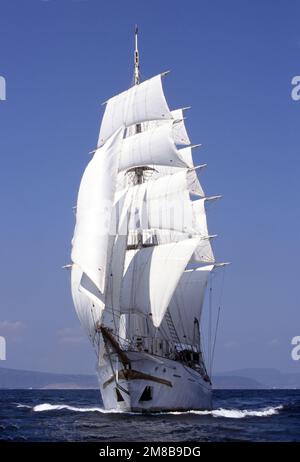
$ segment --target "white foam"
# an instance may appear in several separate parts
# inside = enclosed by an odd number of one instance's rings
[[[200,411],[196,410],[184,411],[173,411],[156,413],[153,415],[190,415],[188,414],[197,415],[210,415],[217,418],[224,418],[239,419],[247,417],[266,417],[276,415],[284,407],[280,405],[275,407],[269,407],[256,410],[244,409],[245,410],[235,409],[227,409],[221,408],[208,411]],[[79,407],[61,404],[56,404],[44,403],[33,406],[34,407],[22,404],[17,404],[17,408],[30,408],[35,412],[39,412],[65,410],[84,413],[89,412],[97,412],[105,414],[138,414],[140,413],[124,412],[120,410],[108,410],[98,407]]]
[[[104,408],[96,407],[78,407],[66,405],[55,405],[48,403],[44,403],[35,406],[32,408],[34,412],[40,412],[58,410],[67,410],[75,412],[90,412],[111,413],[119,413],[120,411],[115,410],[117,411],[111,410],[113,411],[102,409]]]
[[[31,406],[17,403],[17,408],[27,408],[31,409],[33,407]]]
[[[236,409],[226,409],[222,408],[209,411],[199,411],[193,410],[185,412],[169,412],[165,414],[169,414],[177,415],[184,414],[208,415],[212,415],[214,417],[233,418],[238,419],[248,417],[266,417],[278,414],[283,407],[282,405],[275,407],[264,408],[260,410],[250,410],[246,409],[242,410]]]

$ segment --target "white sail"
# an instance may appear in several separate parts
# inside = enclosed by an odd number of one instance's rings
[[[196,248],[192,255],[189,263],[193,264],[197,264],[201,263],[206,264],[211,263],[215,263],[215,259],[211,244],[211,237],[202,237],[196,234],[192,235],[190,233],[182,232],[174,230],[162,229],[150,229],[148,230],[142,230],[143,239],[143,243],[147,245],[163,245],[167,244],[180,242],[193,237],[199,239],[199,243]],[[138,245],[138,235],[141,230],[133,230],[129,232],[128,240],[128,244],[134,246]]]
[[[192,235],[197,234],[207,238],[208,234],[205,211],[202,211],[200,201],[203,203],[204,199],[199,200],[199,206],[195,205],[198,201],[190,201],[190,195],[194,194],[193,183],[191,191],[191,175],[195,174],[195,170],[179,169],[172,175],[166,175],[160,176],[156,179],[147,181],[139,185],[132,186],[127,189],[119,190],[116,197],[122,197],[124,201],[126,196],[130,196],[131,203],[128,210],[128,227],[130,232],[137,230],[162,229],[178,231]]]
[[[206,195],[205,194],[201,185],[195,169],[190,169],[188,172],[188,177],[187,175],[188,183],[188,188],[191,194],[193,194],[197,196],[203,197]],[[204,167],[205,165],[201,166],[199,167]]]
[[[172,115],[176,122],[174,123],[173,128],[173,137],[176,144],[181,145],[188,145],[190,144],[190,140],[185,126],[183,110],[182,109],[178,109],[173,111],[172,110]]]
[[[208,238],[204,238],[200,239],[199,243],[192,256],[190,263],[213,263],[215,262],[215,258],[213,252],[210,240],[212,239]]]
[[[193,233],[193,211],[188,189],[187,172],[185,169],[173,175],[167,175],[152,181],[150,180],[140,185],[136,185],[131,189],[133,193],[133,198],[130,211],[129,224],[129,230],[140,229],[149,229],[153,228],[160,229],[178,230],[179,231]]]
[[[158,327],[163,319],[166,310],[180,278],[186,266],[199,242],[198,238],[181,240],[180,242],[140,249],[127,251],[125,262],[124,277],[121,292],[121,313],[127,313],[136,312],[151,316],[154,326]]]
[[[180,157],[189,168],[194,168],[194,166],[192,154],[192,148],[191,146],[187,146],[187,147],[179,149],[178,152],[179,157]]]
[[[79,319],[86,332],[88,336],[93,343],[94,339],[95,331],[95,326],[97,322],[100,322],[105,305],[98,297],[94,300],[90,292],[85,291],[81,284],[83,273],[81,269],[78,265],[74,264],[73,263],[71,273],[71,288],[74,305]]]
[[[130,168],[138,166],[157,165],[165,165],[179,167],[186,167],[187,165],[181,157],[180,158],[172,137],[172,122],[170,123],[166,123],[161,126],[134,135],[126,138],[123,141],[122,150],[120,159],[119,170],[126,170]]]
[[[148,225],[147,228],[161,229],[174,230],[188,233],[195,234],[193,227],[193,220],[192,203],[187,190],[154,198],[146,201],[144,220],[143,224]]]
[[[120,197],[124,197],[131,195],[131,204],[128,210],[128,226],[129,232],[128,245],[138,245],[138,234],[142,233],[144,244],[166,244],[172,242],[177,242],[192,236],[203,238],[195,252],[193,259],[197,262],[213,262],[214,258],[210,244],[204,203],[208,198],[191,201],[190,196],[188,176],[189,172],[182,169],[177,173],[160,177],[156,180],[150,180],[140,185],[130,187],[128,191],[119,191]]]
[[[205,195],[204,191],[200,183],[198,176],[196,172],[201,170],[207,165],[204,164],[194,168],[188,168],[187,173],[188,189],[190,193],[196,196],[202,197],[206,196]],[[167,175],[173,175],[182,172],[183,169],[179,167],[166,166],[162,166],[158,165],[159,166],[155,166],[155,171],[152,176],[153,180]]]
[[[172,137],[175,144],[180,145],[189,145],[190,141],[185,125],[184,120],[183,109],[178,109],[176,110],[172,110],[171,113],[173,119],[172,126]],[[167,122],[167,120],[161,120],[151,120],[141,123],[141,132],[153,129],[161,126]],[[135,125],[131,125],[126,131],[126,136],[131,136],[136,133],[136,129]]]
[[[191,181],[190,176],[190,170],[186,169],[181,169],[172,175],[165,175],[160,177],[156,180],[150,180],[146,183],[146,188],[147,200],[161,199],[166,196],[171,196],[180,192],[193,192],[189,190]]]
[[[169,311],[178,336],[182,343],[192,345],[196,345],[199,334],[199,328],[206,287],[209,276],[215,265],[208,265],[199,268],[187,270],[183,273],[177,286],[169,305]]]
[[[111,259],[108,276],[107,290],[105,296],[105,301],[106,309],[112,311],[117,317],[120,310],[120,295],[126,251],[128,240],[128,218],[132,200],[132,189],[128,193],[118,194],[115,197],[115,201],[113,209],[110,232],[111,236],[114,241],[113,247],[111,255]],[[119,321],[116,318],[116,323]]]
[[[117,95],[111,98],[107,101],[104,115],[102,121],[98,142],[98,146],[102,146],[107,139],[117,130],[123,126],[128,127],[148,120],[165,119],[172,119],[172,115],[168,107],[162,88],[161,75],[156,76],[137,85],[132,87],[128,90]]]
[[[73,245],[71,257],[73,262],[77,264],[99,290],[102,294],[104,290],[107,265],[110,239],[109,238],[111,214],[112,210],[116,182],[120,144],[122,139],[123,129],[119,129],[103,147],[98,149],[86,168],[82,178],[78,195],[76,215],[76,226],[72,243]]]
[[[190,146],[176,150],[176,155],[172,154],[174,162],[170,163],[165,154],[159,155],[161,164],[156,164],[154,165],[149,162],[150,167],[155,169],[146,171],[144,174],[145,181],[157,179],[163,176],[176,174],[188,168],[189,176],[190,192],[197,196],[204,197],[204,192],[196,172],[200,172],[207,164],[204,164],[197,167],[194,166],[192,155],[192,151],[193,147],[197,147],[198,145],[195,146]],[[131,172],[127,172],[120,169],[117,179],[117,191],[132,186],[133,180],[132,181],[133,176]],[[180,163],[180,166],[174,166],[175,162],[176,164]],[[172,145],[172,151],[174,149],[174,145]],[[130,154],[127,158],[132,157]],[[145,161],[143,165],[147,165]],[[168,161],[170,165],[166,165]],[[140,156],[144,159],[143,155]]]
[[[197,233],[203,236],[208,236],[208,231],[206,213],[205,206],[206,198],[202,198],[192,202],[193,214],[193,227]]]

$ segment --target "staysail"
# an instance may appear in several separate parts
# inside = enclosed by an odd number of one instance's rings
[[[107,142],[104,146],[98,149],[86,168],[81,181],[76,208],[76,224],[73,237],[71,258],[73,262],[71,279],[72,295],[78,316],[92,341],[95,334],[95,326],[100,322],[105,305],[105,291],[107,272],[114,241],[110,232],[114,196],[117,176],[119,152],[124,130],[120,128]]]
[[[120,299],[121,311],[123,313],[137,312],[146,316],[151,316],[154,326],[159,327],[180,278],[187,264],[196,248],[199,243],[199,239],[195,238],[193,239],[187,239],[174,243],[159,245],[141,249],[127,251],[125,263],[124,276]]]
[[[105,307],[104,299],[101,299],[101,295],[95,299],[93,297],[90,292],[86,291],[81,284],[82,282],[83,272],[77,264],[73,264],[71,271],[71,288],[72,296],[74,304],[78,317],[88,336],[93,344],[95,336],[95,327],[96,323],[101,321],[102,314]]]

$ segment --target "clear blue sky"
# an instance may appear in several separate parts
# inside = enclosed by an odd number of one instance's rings
[[[291,99],[291,78],[300,74],[300,3],[295,1],[270,1],[153,0],[149,1],[53,0],[0,0],[0,74],[7,80],[7,101],[0,103],[0,194],[1,222],[0,335],[7,336],[7,360],[1,366],[53,371],[93,372],[95,357],[79,326],[71,300],[68,274],[60,268],[70,261],[70,244],[74,223],[72,207],[75,203],[80,177],[88,159],[88,151],[95,147],[102,108],[100,103],[131,84],[132,74],[133,29],[136,22],[139,26],[142,75],[146,78],[166,69],[173,70],[166,80],[166,93],[172,109],[192,104],[187,123],[193,142],[204,144],[197,152],[196,163],[209,163],[201,178],[208,194],[223,194],[224,199],[211,207],[210,231],[219,235],[214,244],[219,260],[233,263],[226,273],[224,305],[222,312],[215,366],[219,371],[243,367],[275,367],[285,371],[300,371],[300,364],[292,361],[290,355],[292,337],[300,334],[299,271],[299,253],[300,103]]]

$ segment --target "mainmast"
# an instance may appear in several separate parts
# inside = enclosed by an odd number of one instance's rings
[[[135,39],[134,62],[134,85],[139,85],[140,81],[140,72],[139,61],[138,40],[138,27],[136,24],[135,29],[134,37]],[[137,176],[137,181],[139,184],[142,183],[143,174],[141,170],[141,172],[136,172]],[[136,133],[140,133],[141,131],[141,124],[136,124]]]
[[[134,76],[133,80],[134,82],[134,86],[139,85],[140,83],[140,65],[139,61],[138,38],[138,27],[136,24],[135,28],[134,37],[135,42],[134,57]],[[144,171],[151,169],[147,166],[143,166],[141,167],[137,167],[133,169],[135,176],[136,180],[136,184],[142,184],[144,179]],[[142,132],[142,126],[140,123],[135,125],[135,133],[137,134]]]
[[[136,24],[135,29],[134,37],[135,39],[134,62],[134,85],[139,85],[140,83],[140,71],[139,62],[138,39],[138,27]],[[134,169],[134,173],[136,178],[136,183],[138,184],[142,184],[144,179],[143,175],[145,167],[138,167]],[[139,230],[137,238],[137,247],[142,249],[143,245],[143,237],[142,232],[143,231]],[[142,128],[141,124],[136,124],[135,130],[136,134],[141,133],[142,129]]]
[[[139,60],[138,41],[138,28],[136,24],[135,29],[135,41],[134,60],[134,85],[138,85],[140,82],[140,77]]]

